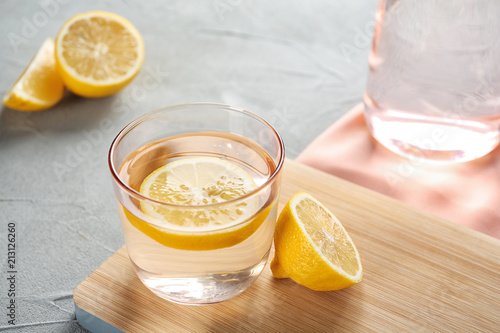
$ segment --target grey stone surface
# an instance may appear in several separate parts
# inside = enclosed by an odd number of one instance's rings
[[[281,1],[234,0],[182,1],[101,1],[51,0],[29,1],[2,0],[0,7],[0,94],[4,94],[26,66],[47,37],[55,37],[59,29],[68,18],[83,11],[98,9],[112,11],[129,19],[140,31],[145,41],[146,57],[142,71],[130,85],[115,96],[99,99],[85,99],[69,94],[53,109],[37,113],[23,113],[3,107],[0,112],[0,310],[0,329],[12,332],[83,332],[75,320],[72,296],[74,288],[124,243],[113,198],[106,157],[111,140],[122,127],[141,114],[169,105],[190,102],[220,102],[246,108],[264,117],[276,127],[285,140],[288,157],[294,158],[320,133],[361,100],[367,72],[367,58],[371,42],[376,1],[351,0]],[[9,223],[16,223],[16,326],[8,325],[7,236]]]

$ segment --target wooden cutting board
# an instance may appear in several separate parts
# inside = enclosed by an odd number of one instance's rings
[[[141,284],[132,269],[125,247],[120,249],[76,288],[74,295],[77,317],[82,326],[95,330],[111,331],[115,328],[129,332],[314,332],[496,332],[500,332],[500,240],[469,230],[413,208],[377,193],[289,160],[285,164],[280,201],[282,206],[295,192],[305,190],[329,207],[343,223],[358,248],[364,268],[364,279],[360,284],[336,292],[315,292],[288,280],[274,280],[268,266],[258,281],[240,296],[222,303],[204,306],[182,306],[162,300]]]

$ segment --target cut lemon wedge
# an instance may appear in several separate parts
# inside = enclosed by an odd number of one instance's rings
[[[57,71],[54,54],[54,41],[49,37],[42,45],[36,55],[22,74],[4,96],[2,101],[4,105],[10,108],[22,111],[39,111],[47,109],[55,105],[63,98],[65,90],[62,80]]]
[[[283,209],[279,217],[276,227],[274,240],[275,244],[275,256],[271,264],[272,273],[277,278],[290,278],[296,282],[311,289],[319,291],[338,290],[348,287],[361,281],[363,270],[358,252],[354,244],[340,222],[327,208],[314,198],[305,192],[300,192],[293,196]]]
[[[140,209],[149,222],[147,222],[124,209],[125,215],[131,224],[148,236],[166,246],[178,249],[189,250],[212,250],[236,245],[246,239],[256,231],[269,214],[272,205],[265,208],[259,209],[259,198],[255,196],[250,196],[244,200],[234,200],[254,190],[257,186],[253,179],[245,170],[234,164],[222,159],[211,157],[196,157],[181,159],[167,164],[152,172],[143,182],[140,188],[141,194],[155,200],[170,204],[167,205],[144,200],[140,202]]]
[[[57,36],[55,46],[55,53],[58,69],[67,87],[76,94],[86,97],[101,97],[113,94],[124,88],[138,73],[144,60],[144,44],[141,36],[135,27],[126,19],[113,13],[102,11],[92,11],[79,14],[68,20],[63,26]]]

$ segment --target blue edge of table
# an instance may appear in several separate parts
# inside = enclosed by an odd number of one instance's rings
[[[80,325],[84,328],[94,333],[106,332],[107,333],[124,333],[123,331],[115,327],[101,319],[91,314],[77,306],[75,302],[75,310],[76,318]]]

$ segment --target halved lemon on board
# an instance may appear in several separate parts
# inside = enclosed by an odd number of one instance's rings
[[[127,218],[134,226],[145,234],[163,245],[177,249],[198,251],[211,250],[233,246],[245,240],[257,230],[269,214],[272,204],[259,210],[259,198],[255,196],[250,196],[244,200],[232,201],[256,189],[257,185],[251,176],[243,169],[229,161],[213,157],[197,157],[177,160],[157,169],[144,179],[140,188],[140,194],[171,205],[156,204],[146,200],[140,201],[140,209],[150,223],[137,217],[126,209],[124,211]]]
[[[55,48],[55,53],[58,69],[65,84],[73,93],[86,97],[101,97],[113,94],[124,88],[138,73],[144,60],[144,45],[141,35],[133,25],[126,19],[116,14],[104,11],[91,11],[76,15],[67,21],[60,30],[56,39]]]
[[[44,42],[34,58],[14,84],[7,92],[3,98],[2,103],[6,106],[13,109],[21,111],[39,111],[47,109],[58,103],[63,97],[65,92],[65,88],[62,80],[57,71],[54,55],[54,42],[50,37]]]
[[[361,282],[363,270],[358,252],[352,240],[338,219],[322,204],[310,195],[304,192],[299,192],[292,197],[283,209],[277,222],[274,239],[275,251],[275,256],[271,264],[272,273],[277,278],[289,278],[302,285],[311,289],[319,291],[339,290]]]

